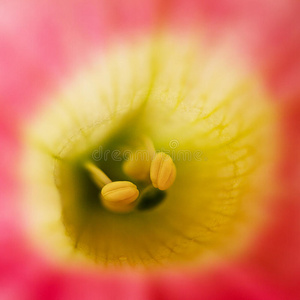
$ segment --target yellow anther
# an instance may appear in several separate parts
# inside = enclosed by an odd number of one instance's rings
[[[89,171],[91,177],[96,185],[101,188],[105,186],[107,184],[112,182],[108,176],[99,168],[92,163],[91,162],[87,162],[84,164],[85,168]]]
[[[127,175],[133,179],[141,181],[145,181],[150,179],[150,170],[151,160],[150,156],[147,152],[139,151],[135,151],[137,152],[131,154],[128,158],[128,160],[123,163],[123,172]]]
[[[151,162],[155,155],[155,149],[151,139],[145,136],[141,136],[139,142],[137,151],[136,148],[129,156],[123,165],[123,172],[127,175],[133,179],[140,181],[150,181],[150,170]]]
[[[102,204],[108,209],[115,212],[129,212],[133,210],[135,206],[135,200],[139,197],[139,192],[136,186],[132,183],[128,181],[118,181],[109,183],[102,188],[101,192],[101,196]]]
[[[176,168],[174,163],[171,157],[165,153],[164,152],[160,152],[155,155],[155,156],[151,164],[150,172],[150,176],[153,186],[161,190],[165,190],[169,188],[173,183],[175,179],[176,175]]]

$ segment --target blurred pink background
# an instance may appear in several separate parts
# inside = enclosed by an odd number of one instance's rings
[[[149,0],[107,1],[88,0],[47,1],[22,0],[18,1],[1,1],[0,8],[0,204],[0,299],[207,299],[300,299],[300,267],[300,121],[300,3],[295,0],[245,0],[208,0],[204,1],[180,0]],[[214,43],[229,35],[250,69],[258,71],[266,86],[274,97],[274,104],[279,106],[281,125],[279,134],[281,141],[281,157],[277,175],[281,183],[281,190],[270,209],[272,221],[261,235],[260,242],[247,252],[247,256],[238,261],[225,263],[216,269],[204,273],[197,270],[188,274],[164,272],[156,276],[132,274],[107,274],[61,270],[43,260],[24,240],[22,221],[20,214],[22,197],[18,190],[19,184],[16,171],[22,149],[21,129],[40,106],[44,95],[54,89],[67,77],[87,62],[91,54],[107,47],[111,39],[116,36],[125,40],[136,33],[146,35],[155,30],[159,31],[165,28],[172,31],[197,30],[206,36],[206,43]]]

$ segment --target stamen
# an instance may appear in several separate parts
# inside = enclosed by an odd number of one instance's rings
[[[128,158],[123,164],[122,168],[124,173],[133,179],[140,181],[146,181],[150,182],[150,170],[151,162],[155,155],[155,149],[152,140],[146,136],[142,136],[140,139],[142,144],[140,148],[131,153]]]
[[[91,162],[86,162],[84,165],[89,172],[92,179],[97,186],[101,189],[100,198],[101,202],[105,208],[111,211],[116,212],[128,212],[132,211],[135,207],[135,200],[139,197],[139,192],[136,186],[132,183],[128,181],[118,181],[112,182],[110,178],[99,168]]]
[[[150,177],[149,176],[150,172],[151,160],[148,158],[143,159],[142,155],[144,154],[139,151],[137,151],[131,154],[130,154],[127,161],[125,161],[122,167],[123,168],[123,172],[131,178],[136,180],[139,181],[150,181]]]
[[[115,182],[109,183],[102,188],[101,195],[101,200],[103,205],[108,209],[114,212],[128,212],[132,211],[135,207],[135,200],[139,197],[139,192],[136,186],[132,183],[128,181],[117,181]]]
[[[87,162],[84,164],[85,168],[89,171],[91,177],[96,185],[100,188],[102,188],[107,184],[112,182],[110,178],[99,168],[92,163],[91,162]]]
[[[165,190],[169,188],[170,188],[174,181],[176,176],[176,168],[174,163],[171,157],[165,153],[164,152],[161,152],[157,153],[153,160],[151,164],[150,172],[150,176],[153,186],[161,190]]]

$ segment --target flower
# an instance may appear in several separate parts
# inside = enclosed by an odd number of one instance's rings
[[[235,298],[272,299],[297,298],[299,275],[299,190],[297,183],[299,176],[299,92],[296,80],[299,74],[297,5],[290,1],[260,1],[254,2],[218,1],[177,1],[171,4],[165,1],[118,2],[94,1],[67,1],[60,5],[46,2],[30,1],[20,5],[13,2],[2,4],[1,81],[2,108],[1,113],[1,159],[3,174],[1,185],[1,294],[8,299],[63,298],[128,298],[132,299],[183,298]],[[81,251],[69,248],[79,231],[83,212],[93,211],[95,207],[84,208],[74,205],[74,191],[100,193],[85,182],[76,168],[87,158],[94,158],[105,150],[122,152],[124,145],[130,150],[140,150],[141,145],[127,146],[131,139],[141,141],[146,133],[158,151],[187,150],[200,155],[197,163],[173,159],[177,169],[177,179],[164,198],[153,210],[122,215],[103,210],[101,222],[80,241]],[[123,180],[120,162],[116,160],[114,173],[111,160],[99,166],[115,180]],[[101,133],[94,130],[98,122],[110,133],[101,150],[95,141],[105,140]],[[49,186],[53,175],[51,155],[57,159],[55,176],[60,193],[58,198],[56,185]],[[128,267],[114,269],[101,258],[104,252],[113,266],[117,263]],[[100,261],[91,260],[90,249],[100,251]],[[63,223],[57,218],[60,205],[64,208]],[[94,236],[105,243],[92,248]],[[228,186],[224,183],[231,175],[235,181]],[[162,241],[171,248],[166,255],[166,248],[160,248]],[[126,265],[128,256],[137,269]],[[151,270],[139,268],[150,261]],[[26,165],[22,177],[18,174],[20,167]],[[106,96],[107,101],[99,101],[99,94]],[[104,227],[105,231],[96,233],[94,229]],[[225,91],[231,95],[227,100],[223,98]],[[105,102],[109,114],[103,115]],[[150,104],[143,110],[147,96]],[[56,228],[44,228],[47,222]],[[232,140],[239,136],[244,137],[239,141]],[[118,251],[128,253],[124,258]],[[52,204],[62,198],[62,203]],[[84,129],[76,136],[77,129]],[[230,186],[229,194],[223,193]],[[63,163],[67,156],[69,164]]]

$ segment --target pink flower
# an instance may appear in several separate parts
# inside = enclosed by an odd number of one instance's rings
[[[34,1],[5,1],[0,6],[0,119],[1,168],[0,245],[0,299],[215,299],[298,299],[300,295],[299,285],[300,275],[300,216],[299,189],[300,169],[300,93],[298,81],[300,74],[300,40],[299,3],[291,0],[240,1],[236,0],[206,1],[133,1],[65,1],[58,3]],[[276,122],[271,132],[276,135],[276,161],[273,165],[274,183],[260,182],[262,189],[273,191],[258,209],[263,215],[264,220],[247,239],[246,248],[233,255],[225,255],[223,251],[211,264],[205,265],[192,262],[192,266],[165,266],[154,271],[138,271],[130,269],[113,270],[106,268],[74,267],[72,261],[62,265],[52,248],[47,255],[30,239],[27,226],[29,210],[25,210],[24,178],[19,175],[20,165],[24,163],[24,153],[29,141],[23,136],[32,119],[38,118],[43,108],[47,110],[51,103],[47,99],[69,83],[78,72],[87,68],[99,53],[109,62],[112,44],[124,45],[136,37],[147,37],[164,32],[170,33],[176,40],[179,36],[192,34],[194,40],[200,39],[207,49],[216,49],[219,44],[229,44],[236,55],[236,65],[257,76],[256,80],[263,83],[264,88],[270,95],[266,108],[276,111]],[[251,215],[251,224],[261,222]],[[242,116],[251,107],[242,107]],[[253,99],[253,106],[259,106],[259,102]],[[270,144],[269,153],[275,153]],[[147,71],[140,70],[140,77]]]

